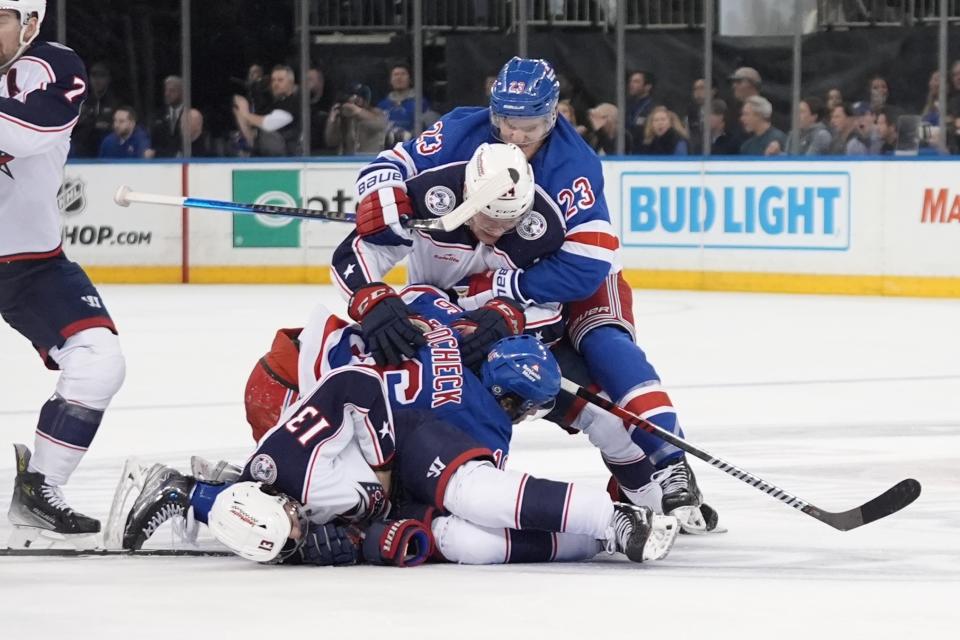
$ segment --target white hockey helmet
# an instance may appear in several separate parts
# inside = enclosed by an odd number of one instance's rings
[[[12,10],[18,12],[21,24],[26,26],[28,19],[33,13],[37,13],[38,27],[43,22],[46,11],[46,0],[0,0],[0,10]]]
[[[10,60],[0,66],[0,72],[5,72],[6,68],[19,58],[27,47],[39,34],[39,29],[46,14],[46,0],[0,0],[0,10],[9,10],[17,12],[21,25],[19,40],[20,47]],[[32,37],[26,39],[26,28],[29,19],[35,12],[37,16],[37,29]]]
[[[241,557],[258,562],[269,562],[275,560],[291,537],[303,538],[298,534],[306,532],[307,523],[299,504],[289,496],[271,491],[269,487],[259,482],[246,481],[233,484],[218,495],[209,513],[208,525],[215,538]],[[293,520],[296,519],[299,532],[294,529]]]
[[[516,184],[508,193],[492,202],[480,211],[488,217],[499,220],[512,220],[519,222],[520,218],[531,210],[535,196],[534,174],[521,149],[515,145],[498,143],[483,143],[475,152],[466,167],[465,184],[465,195],[468,199],[478,190],[484,186],[489,176],[495,175],[505,169],[515,169],[520,177]]]

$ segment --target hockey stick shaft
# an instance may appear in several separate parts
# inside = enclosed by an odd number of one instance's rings
[[[252,203],[243,203],[133,191],[125,185],[118,188],[113,198],[116,204],[126,207],[133,203],[138,203],[221,211],[252,215],[277,215],[305,219],[353,223],[357,220],[354,213],[335,211],[321,211],[297,207]],[[462,225],[482,209],[512,189],[519,179],[519,175],[515,169],[506,169],[491,177],[484,186],[449,213],[439,218],[406,220],[404,227],[412,229],[452,231]]]
[[[625,422],[647,431],[672,445],[796,509],[842,531],[850,530],[891,514],[907,506],[920,495],[920,483],[912,479],[904,480],[874,499],[857,508],[841,513],[826,512],[777,486],[764,480],[759,477],[697,447],[680,437],[642,418],[607,399],[595,394],[565,378],[561,382],[562,389],[611,413]]]
[[[327,212],[303,208],[264,204],[243,203],[188,197],[183,197],[133,191],[128,186],[121,186],[115,194],[114,200],[118,205],[126,207],[133,203],[139,203],[232,212],[251,215],[278,215],[297,218],[343,222],[354,222],[356,216],[352,213],[333,211]]]

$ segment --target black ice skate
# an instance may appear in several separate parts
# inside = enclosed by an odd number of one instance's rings
[[[48,547],[54,543],[64,541],[79,549],[91,549],[99,546],[95,535],[101,530],[99,521],[76,512],[67,505],[60,487],[47,484],[43,473],[27,471],[32,452],[23,444],[14,444],[17,468],[14,491],[7,517],[14,528],[8,544],[11,548]]]
[[[679,526],[675,517],[656,515],[649,508],[623,503],[614,503],[614,516],[611,522],[608,551],[624,553],[631,561],[638,562],[662,559],[668,554],[679,532]]]
[[[139,550],[143,545],[163,523],[175,517],[185,517],[189,504],[190,493],[196,483],[194,478],[182,474],[172,468],[157,463],[147,472],[142,491],[129,512],[124,529],[122,545],[124,549]]]
[[[660,484],[663,493],[662,500],[663,513],[677,517],[684,533],[704,533],[708,531],[708,524],[701,509],[702,495],[698,487],[694,473],[688,464],[685,455],[661,464],[650,479]],[[713,527],[716,527],[716,512],[709,508],[713,515]]]

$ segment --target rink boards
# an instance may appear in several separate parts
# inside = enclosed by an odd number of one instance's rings
[[[604,160],[605,197],[622,246],[621,256],[628,281],[635,287],[648,288],[938,296],[960,297],[960,163],[948,160],[799,161],[795,160],[721,161],[659,160],[655,161]],[[243,202],[256,202],[352,212],[357,205],[352,182],[363,161],[315,159],[309,162],[81,163],[68,163],[61,197],[65,248],[70,256],[87,267],[97,282],[329,283],[328,265],[334,248],[350,230],[349,225],[143,205],[120,208],[111,201],[116,188],[124,183],[139,191]],[[578,179],[558,197],[568,213],[590,204],[598,187]]]

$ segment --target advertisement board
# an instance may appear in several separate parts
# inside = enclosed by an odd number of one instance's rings
[[[612,223],[621,240],[620,256],[627,281],[637,287],[948,296],[960,296],[960,189],[956,162],[903,160],[713,161],[606,159],[604,192]],[[334,249],[353,227],[349,224],[191,209],[186,226],[181,225],[180,209],[135,205],[126,210],[112,204],[113,191],[123,182],[138,190],[241,202],[257,202],[341,212],[355,212],[354,179],[364,160],[321,159],[308,161],[199,162],[188,165],[181,180],[179,164],[68,164],[61,196],[67,250],[83,263],[96,266],[100,281],[146,281],[160,272],[156,281],[168,281],[180,265],[190,282],[329,282],[328,266]]]

